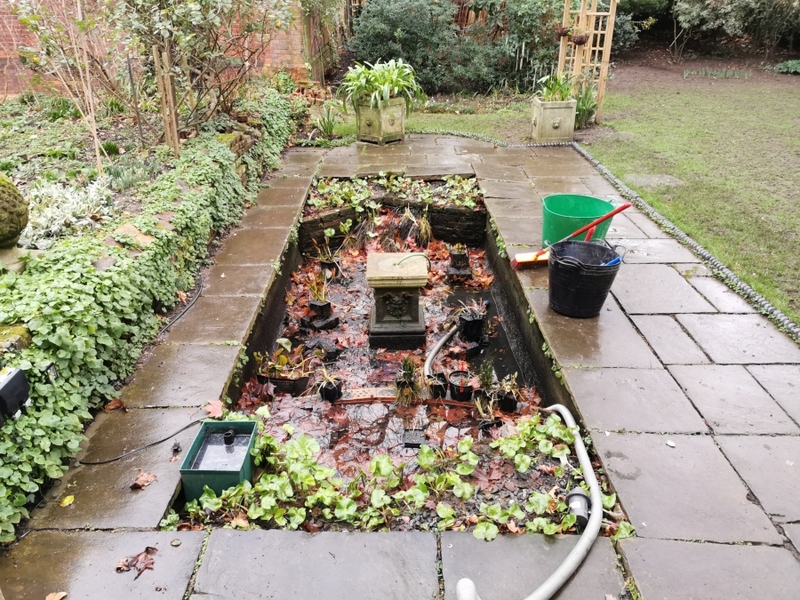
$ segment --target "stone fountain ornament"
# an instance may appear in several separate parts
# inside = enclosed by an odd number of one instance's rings
[[[367,257],[366,279],[374,294],[374,304],[371,311],[369,329],[369,342],[371,347],[379,347],[391,350],[414,349],[424,346],[426,340],[424,312],[419,290],[427,284],[428,274],[428,259],[423,253],[369,253]]]

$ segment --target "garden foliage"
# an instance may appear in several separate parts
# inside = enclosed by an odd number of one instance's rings
[[[142,213],[129,221],[156,241],[141,247],[130,236],[115,236],[121,247],[112,247],[102,242],[118,221],[98,231],[56,241],[45,255],[29,264],[25,273],[0,275],[0,324],[25,324],[32,337],[30,348],[2,356],[3,365],[23,368],[31,384],[32,404],[19,419],[7,421],[0,429],[0,543],[14,540],[14,525],[28,516],[27,507],[39,497],[40,489],[65,473],[67,461],[77,453],[85,424],[99,405],[115,395],[119,381],[130,374],[144,344],[153,339],[161,323],[157,315],[175,304],[178,291],[189,289],[207,254],[207,241],[214,232],[237,223],[249,195],[233,168],[236,156],[212,128],[185,142],[180,159],[169,159],[169,170],[136,191],[143,203]],[[253,182],[264,167],[277,167],[279,154],[294,128],[289,103],[273,90],[263,90],[246,97],[238,108],[263,127],[264,134],[245,159]],[[154,215],[170,210],[174,230],[165,229]],[[100,271],[94,265],[103,256],[114,258],[115,265]],[[49,364],[54,364],[59,376],[52,381],[44,374]]]

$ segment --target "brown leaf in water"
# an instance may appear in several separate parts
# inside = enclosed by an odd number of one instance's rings
[[[137,476],[133,484],[131,484],[130,488],[135,490],[138,489],[143,489],[156,480],[157,476],[153,474],[145,472],[139,467]]]
[[[56,593],[51,593],[46,596],[46,600],[62,600],[67,597],[68,593],[66,592],[54,592]]]
[[[153,570],[154,561],[152,556],[158,552],[157,548],[147,546],[144,551],[134,556],[122,558],[116,568],[116,572],[120,573],[129,571],[133,569],[137,572],[135,580],[146,570]]]
[[[104,408],[104,412],[109,413],[114,410],[121,408],[127,413],[129,410],[127,406],[119,399],[114,399],[107,404]]]
[[[224,407],[221,400],[212,400],[207,404],[203,407],[207,413],[209,417],[218,419],[222,417]]]

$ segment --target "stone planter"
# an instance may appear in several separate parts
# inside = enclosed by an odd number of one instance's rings
[[[367,104],[360,104],[357,119],[357,140],[376,143],[382,145],[388,142],[404,140],[406,105],[404,98],[391,98],[387,104],[379,108],[372,108]]]
[[[536,143],[569,142],[573,140],[576,106],[577,102],[573,99],[565,101],[543,101],[539,98],[533,98],[532,132],[531,136]]]

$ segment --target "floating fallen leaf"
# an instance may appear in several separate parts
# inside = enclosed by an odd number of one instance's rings
[[[156,480],[157,476],[153,474],[145,472],[140,467],[138,470],[138,474],[134,482],[130,487],[132,489],[142,489],[146,488],[149,484]]]
[[[214,400],[211,401],[203,407],[211,418],[221,418],[224,410],[223,404],[221,400]]]
[[[146,570],[153,570],[154,561],[152,557],[158,551],[157,548],[147,546],[144,551],[134,556],[122,558],[116,568],[116,572],[120,573],[129,571],[133,569],[137,571],[137,576],[133,579],[135,580]]]
[[[66,592],[58,592],[54,593],[51,593],[46,596],[46,600],[62,600],[67,597],[68,593]]]
[[[65,507],[71,505],[74,501],[74,495],[68,495],[63,498],[60,503],[60,507]]]
[[[104,408],[104,412],[108,413],[114,410],[121,408],[127,413],[128,409],[126,405],[119,399],[114,399],[107,404]]]

